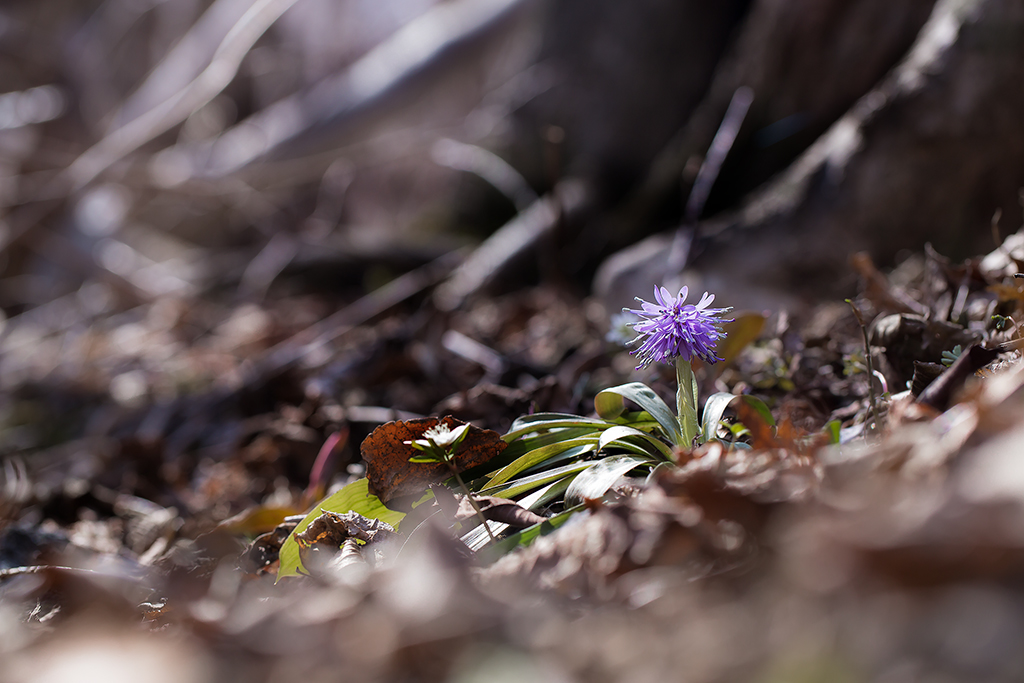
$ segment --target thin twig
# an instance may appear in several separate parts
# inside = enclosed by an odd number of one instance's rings
[[[687,224],[696,224],[712,188],[735,141],[753,99],[753,90],[749,87],[743,86],[736,89],[717,132],[712,141],[705,158],[698,171],[685,208],[684,219]]]
[[[498,542],[490,529],[482,510],[474,499],[471,492],[452,463],[450,461],[446,461],[456,481],[460,487],[479,518],[488,536],[493,544]]]
[[[851,308],[860,327],[862,333],[865,351],[865,360],[867,367],[869,390],[869,406],[873,427],[876,431],[879,427],[879,422],[877,404],[877,397],[875,392],[874,383],[875,370],[874,370],[869,339],[866,325],[860,312],[851,299],[845,299]]]
[[[116,162],[146,143],[184,121],[194,112],[211,101],[232,82],[245,56],[256,42],[296,0],[257,0],[227,34],[214,54],[209,65],[192,82],[169,98],[105,137],[85,152],[68,167],[65,177],[75,189],[83,187]]]
[[[668,258],[668,272],[682,272],[695,254],[694,248],[700,236],[700,225],[699,220],[711,191],[719,175],[725,160],[733,146],[753,99],[753,90],[745,85],[736,89],[721,123],[699,168],[688,196],[683,213],[683,224],[676,232]]]

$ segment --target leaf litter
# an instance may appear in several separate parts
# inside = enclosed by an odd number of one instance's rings
[[[464,658],[498,650],[538,657],[551,676],[613,680],[660,675],[700,681],[745,678],[801,662],[849,677],[875,678],[894,671],[951,672],[955,679],[986,678],[1015,665],[1013,641],[1024,629],[1015,579],[1024,571],[1024,480],[1018,470],[1024,376],[1011,333],[991,327],[992,314],[1018,315],[1019,301],[995,273],[969,286],[956,334],[944,337],[903,311],[898,325],[871,330],[881,424],[872,431],[869,378],[855,358],[864,351],[856,323],[823,304],[801,319],[778,315],[709,382],[735,392],[743,387],[768,401],[778,425],[745,400],[722,409],[722,427],[742,427],[738,446],[712,440],[644,477],[630,476],[634,462],[618,468],[576,508],[560,508],[557,470],[531,500],[474,495],[489,525],[526,546],[497,555],[471,552],[464,535],[480,522],[465,496],[451,493],[444,469],[410,462],[412,442],[442,418],[412,418],[367,428],[395,411],[339,403],[308,389],[350,371],[344,346],[324,363],[233,394],[201,393],[193,400],[218,412],[175,449],[168,447],[186,423],[169,415],[139,438],[140,418],[122,410],[103,450],[54,444],[31,462],[12,459],[5,473],[8,524],[0,541],[5,615],[23,643],[6,651],[13,663],[55,652],[99,609],[122,616],[90,636],[99,641],[149,630],[176,634],[173,645],[201,664],[195,681],[230,666],[252,681],[343,669],[355,680],[444,677]],[[939,263],[896,286],[886,284],[907,274],[873,272],[859,308],[879,321],[912,291],[933,293],[916,301],[915,310],[946,309],[949,264]],[[304,515],[299,505],[320,444],[344,428],[354,437],[333,440],[335,483],[350,483]],[[473,427],[457,468],[477,478],[512,462],[499,432]],[[397,311],[368,328],[365,339],[379,339],[401,358],[417,347],[415,312]],[[623,375],[624,352],[605,346],[585,373],[568,375],[585,397]],[[969,333],[975,342],[916,395],[908,390],[907,361],[931,361]],[[388,518],[334,510],[335,505],[360,507],[375,491],[383,501],[428,489],[435,494]],[[532,406],[569,415],[586,399],[557,378],[563,393],[533,393]],[[558,378],[563,363],[523,364],[534,375],[517,389],[528,397],[546,373]],[[506,402],[473,419],[505,430],[517,413]],[[447,376],[485,376],[437,347],[434,362],[454,363]],[[276,582],[289,541],[297,545],[290,578]],[[822,315],[837,321],[827,336],[814,331]],[[484,304],[516,306],[517,293]],[[369,481],[350,447],[359,442]],[[653,386],[661,392],[670,380],[654,371]],[[25,478],[42,484],[28,493],[17,487]],[[402,406],[442,405],[441,396]],[[252,668],[256,660],[275,663],[263,673]],[[633,432],[617,428],[605,442]],[[111,463],[101,476],[96,457]],[[550,358],[574,358],[571,348]],[[220,433],[203,433],[220,420]],[[362,385],[384,388],[380,378]]]

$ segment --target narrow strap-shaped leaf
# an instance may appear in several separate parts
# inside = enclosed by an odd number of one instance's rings
[[[647,432],[660,431],[661,427],[655,420],[651,419],[649,414],[644,411],[632,414],[635,415],[644,416],[632,419],[624,419],[621,417],[616,420],[616,424],[619,424],[632,427],[641,431]]]
[[[529,414],[519,416],[513,421],[511,429],[513,430],[533,424],[541,422],[558,421],[562,420],[577,421],[581,420],[586,421],[597,421],[596,418],[585,417],[571,413],[549,412],[541,412]]]
[[[580,461],[518,479],[514,479],[504,484],[480,490],[480,495],[487,495],[514,499],[523,494],[567,475],[577,473],[586,469],[591,465],[593,461]]]
[[[550,483],[545,487],[518,501],[521,506],[534,511],[565,491],[576,476],[576,471],[568,475],[563,475],[556,481]],[[486,546],[490,538],[482,524],[467,532],[461,539],[472,551],[477,551]],[[500,534],[508,529],[508,525],[495,522],[489,522],[489,528],[492,534]]]
[[[737,395],[726,392],[720,392],[710,396],[705,404],[702,419],[702,441],[707,441],[716,438],[717,430],[728,407],[736,400],[740,400],[746,403],[758,413],[769,426],[775,426],[775,421],[770,410],[762,400],[754,396],[748,395]]]
[[[595,398],[595,409],[600,417],[610,420],[621,414],[624,409],[623,399],[627,398],[635,403],[648,412],[658,423],[666,437],[675,445],[683,445],[683,437],[678,423],[674,414],[661,398],[651,389],[642,383],[634,382],[603,390]]]
[[[636,455],[620,455],[605,458],[596,462],[589,468],[580,473],[566,492],[565,499],[565,505],[570,506],[583,503],[586,499],[599,499],[623,476],[631,470],[639,466],[647,464],[653,464],[657,462],[655,458]]]
[[[645,481],[646,484],[649,485],[656,480],[660,472],[672,472],[676,466],[675,463],[669,462],[662,462],[652,468]]]
[[[622,425],[610,428],[601,433],[598,445],[598,450],[602,450],[610,444],[617,442],[630,448],[635,444],[624,439],[631,437],[654,447],[660,455],[667,459],[671,459],[672,452],[670,448],[659,439],[652,435],[629,426]],[[650,447],[643,447],[642,452],[650,453]]]
[[[598,436],[587,436],[578,438],[561,441],[530,451],[497,472],[486,484],[484,488],[490,488],[506,482],[519,473],[538,465],[571,448],[578,446],[591,446],[596,449],[598,440]]]
[[[496,544],[484,549],[478,554],[478,558],[485,564],[493,562],[517,547],[528,545],[537,538],[552,532],[567,521],[576,513],[582,510],[582,506],[575,506],[549,518],[544,522],[519,531],[501,540]]]
[[[608,445],[614,445],[616,453],[620,451],[640,456],[655,457],[659,457],[652,453],[650,447],[636,443],[634,438],[624,437],[613,441]]]
[[[771,427],[776,427],[776,422],[771,411],[763,400],[755,396],[745,394],[740,396],[742,400],[757,411],[767,425]]]
[[[566,450],[561,453],[550,458],[539,464],[522,471],[517,478],[510,481],[518,481],[523,478],[534,476],[548,471],[564,464],[570,464],[579,462],[583,456],[594,452],[598,449],[596,443],[587,443],[587,444],[576,446]]]
[[[600,429],[606,427],[609,423],[604,420],[560,413],[539,413],[532,415],[522,416],[514,421],[509,431],[502,437],[506,442],[510,442],[522,436],[538,431],[571,427]]]
[[[578,419],[574,420],[556,421],[528,425],[507,434],[502,437],[507,443],[513,444],[519,441],[528,441],[532,439],[540,439],[565,432],[580,433],[593,433],[606,428],[612,424],[602,420],[586,421]]]
[[[701,441],[704,442],[716,438],[718,427],[722,420],[725,412],[734,399],[736,399],[736,395],[728,392],[719,392],[710,396],[705,403],[703,410],[702,420]]]
[[[610,443],[628,436],[643,436],[643,432],[628,426],[622,425],[609,428],[601,433],[599,440],[599,450],[604,448]]]
[[[529,501],[525,498],[520,502],[523,506],[535,511],[539,510],[544,506],[562,496],[575,478],[578,473],[574,472],[552,483],[528,497]]]
[[[471,550],[476,552],[487,546],[492,536],[496,537],[507,530],[509,526],[503,523],[492,521],[486,521],[474,527],[468,532],[462,536],[461,541]],[[491,533],[489,535],[483,524],[486,524]]]
[[[504,467],[530,452],[541,447],[567,440],[596,434],[601,429],[587,428],[564,428],[520,438],[513,441],[508,446],[498,457],[491,461],[491,466],[482,472],[478,471],[479,467],[469,472],[471,477],[484,476],[491,477]]]

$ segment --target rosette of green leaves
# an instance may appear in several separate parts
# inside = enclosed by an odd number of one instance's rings
[[[588,499],[601,499],[625,474],[648,475],[656,467],[673,465],[681,452],[689,449],[675,414],[651,388],[638,381],[603,390],[595,398],[596,418],[557,413],[541,413],[518,418],[503,437],[509,445],[502,455],[507,464],[486,476],[479,485],[478,493],[517,500],[524,507],[537,511],[559,501],[563,511],[544,524],[552,527],[564,521]],[[756,397],[719,393],[711,396],[705,405],[697,444],[713,439],[739,444],[743,435],[743,426],[725,422],[724,417],[732,401],[745,401],[757,410],[768,424],[774,425],[770,410]],[[544,532],[538,525],[519,532],[497,544],[488,554],[497,555]],[[482,549],[489,539],[484,529],[477,527],[462,539],[474,550]],[[490,522],[492,534],[504,533],[506,526]],[[642,409],[637,412],[626,412],[626,399]]]
[[[461,486],[478,494],[511,499],[528,509],[538,512],[553,507],[561,509],[543,523],[506,535],[495,543],[491,539],[509,531],[507,525],[492,521],[481,524],[464,535],[462,540],[485,560],[493,559],[550,531],[568,520],[589,499],[601,499],[625,474],[648,475],[657,467],[673,467],[679,453],[689,449],[673,411],[654,391],[642,383],[634,382],[606,389],[595,397],[596,418],[557,413],[541,413],[519,417],[502,438],[509,444],[500,457],[504,464]],[[704,406],[697,444],[716,439],[741,448],[744,426],[724,419],[733,401],[746,401],[770,426],[775,424],[766,405],[756,397],[719,392],[709,397]],[[301,531],[324,510],[342,513],[350,510],[397,525],[404,515],[390,510],[368,492],[366,479],[360,479],[318,504],[295,530]],[[445,435],[439,434],[411,444],[419,452],[411,461],[440,462],[465,433],[457,430]],[[282,548],[280,577],[297,574],[301,568],[297,548],[291,535]],[[642,409],[635,412],[626,412],[626,399]]]

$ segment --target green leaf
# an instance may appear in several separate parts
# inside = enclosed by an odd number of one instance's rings
[[[529,452],[541,447],[569,439],[594,434],[601,429],[592,426],[584,428],[562,428],[518,438],[510,442],[507,448],[494,459],[463,474],[472,479],[483,476],[492,476],[501,469]]]
[[[750,430],[742,423],[737,423],[735,424],[729,425],[728,430],[732,434],[734,442],[740,438],[751,434]]]
[[[529,452],[538,448],[560,442],[596,434],[608,425],[601,425],[579,428],[561,428],[530,436],[523,437],[511,442],[502,454],[509,452],[515,453],[515,458],[505,462],[508,464]]]
[[[629,436],[649,436],[632,427],[624,425],[620,425],[604,430],[599,437],[599,450],[603,449],[611,443],[622,439]]]
[[[654,482],[659,472],[669,472],[675,469],[676,467],[675,463],[669,462],[663,462],[653,467],[644,482],[649,485]]]
[[[640,411],[638,412],[628,413],[624,414],[615,420],[615,424],[630,426],[641,431],[649,433],[662,430],[660,426],[646,411]]]
[[[621,414],[624,409],[624,398],[632,401],[648,412],[658,423],[666,437],[675,445],[683,445],[683,437],[678,423],[675,416],[670,409],[655,392],[642,383],[634,382],[603,390],[595,398],[595,409],[599,416],[605,419],[613,419]]]
[[[761,399],[755,396],[744,394],[740,398],[751,407],[755,409],[767,425],[771,427],[776,427],[776,422],[767,404]]]
[[[609,428],[602,433],[599,439],[598,450],[602,450],[612,443],[618,443],[633,451],[637,446],[633,443],[624,440],[632,436],[648,446],[641,447],[641,453],[647,453],[653,455],[660,455],[666,459],[671,459],[672,451],[664,442],[652,435],[629,426],[622,425]],[[651,445],[656,449],[655,453],[651,453]]]
[[[548,459],[521,472],[519,477],[533,476],[539,473],[549,471],[554,467],[569,463],[577,463],[584,459],[594,459],[588,455],[596,452],[597,448],[596,443],[591,442],[570,448],[555,456]]]
[[[542,489],[518,501],[520,505],[530,510],[536,511],[546,504],[560,495],[566,490],[577,474],[573,473],[549,484]],[[472,551],[479,551],[487,545],[490,539],[482,524],[467,532],[461,539]],[[504,532],[509,528],[506,523],[487,522],[492,534],[497,535]]]
[[[549,503],[561,497],[571,484],[577,473],[573,473],[558,480],[553,482],[544,488],[525,498],[520,503],[529,510],[537,511]]]
[[[534,432],[564,428],[582,428],[594,431],[611,425],[604,420],[560,413],[539,413],[532,415],[522,416],[514,421],[509,431],[502,437],[506,442],[510,442],[518,438]]]
[[[546,462],[565,451],[576,446],[589,446],[592,450],[597,448],[598,436],[587,436],[558,442],[532,450],[500,470],[487,482],[486,488],[490,488],[506,482],[519,473]]]
[[[769,426],[775,426],[775,421],[770,410],[762,400],[754,396],[748,395],[737,395],[726,392],[719,392],[709,397],[705,404],[702,419],[702,441],[707,441],[716,438],[718,427],[722,420],[724,413],[735,400],[742,400],[755,410]]]
[[[547,519],[545,522],[539,523],[510,535],[494,545],[484,549],[476,556],[485,564],[492,563],[515,548],[528,545],[537,538],[552,532],[567,521],[576,513],[583,509],[582,504],[568,509]]]
[[[405,517],[405,513],[390,510],[375,496],[368,492],[368,479],[362,478],[349,484],[317,504],[297,526],[283,544],[279,553],[280,562],[277,581],[284,577],[298,575],[301,564],[298,545],[294,538],[295,534],[302,532],[325,510],[342,514],[352,511],[371,519],[377,519],[397,527],[398,523]]]
[[[600,499],[623,476],[631,470],[639,466],[653,464],[657,462],[655,458],[636,455],[621,455],[610,457],[597,461],[590,467],[579,474],[567,491],[565,497],[565,505],[570,506],[583,503],[587,499]]]
[[[702,418],[702,436],[701,440],[705,442],[716,438],[718,428],[728,407],[737,396],[727,392],[719,392],[710,396],[705,403]]]
[[[574,464],[579,462],[587,456],[597,450],[596,444],[592,443],[576,446],[566,450],[561,453],[523,471],[518,476],[523,478],[550,471],[558,465],[562,465],[566,463]],[[515,478],[510,481],[522,481]]]
[[[477,467],[462,473],[464,480],[468,483],[472,480],[480,480],[472,485],[472,490],[477,491],[482,487],[490,485],[490,480],[504,468],[527,456],[532,452],[546,446],[584,437],[592,437],[584,443],[594,444],[591,447],[577,453],[567,450],[523,471],[529,472],[547,468],[575,457],[580,453],[596,450],[597,433],[607,426],[603,421],[599,424],[580,428],[559,428],[551,431],[518,438],[512,441],[504,451],[492,460]]]
[[[570,474],[575,474],[588,468],[593,463],[590,461],[581,461],[510,481],[505,484],[489,488],[482,489],[478,494],[514,499],[538,487]]]

